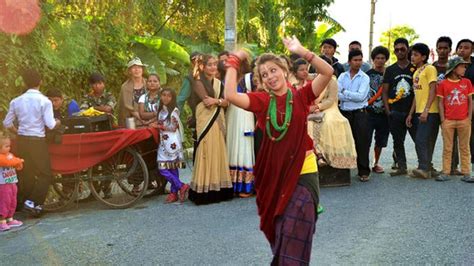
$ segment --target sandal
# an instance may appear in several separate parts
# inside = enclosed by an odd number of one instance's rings
[[[381,166],[377,164],[378,165],[375,165],[372,169],[373,172],[378,173],[384,173],[384,168]]]
[[[362,182],[368,182],[370,180],[369,176],[365,175],[361,176],[359,176],[359,181]]]

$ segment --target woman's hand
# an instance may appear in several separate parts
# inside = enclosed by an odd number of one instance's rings
[[[245,60],[248,60],[249,56],[248,52],[242,49],[238,49],[233,52],[233,54],[239,58],[241,62]]]
[[[319,112],[319,108],[318,105],[311,105],[309,109],[309,113],[315,113]]]
[[[217,104],[218,100],[214,98],[207,96],[206,95],[204,100],[203,98],[203,102],[206,107],[210,108],[212,106]]]
[[[297,55],[304,56],[308,51],[308,50],[302,46],[299,40],[294,36],[293,36],[289,38],[283,38],[283,42],[286,48],[292,53],[299,54]]]

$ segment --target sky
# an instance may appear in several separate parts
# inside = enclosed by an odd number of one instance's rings
[[[468,0],[377,0],[374,21],[374,47],[380,44],[379,39],[382,32],[394,26],[406,24],[415,29],[416,33],[420,36],[417,42],[424,42],[431,48],[435,48],[437,38],[441,36],[449,36],[453,41],[453,52],[458,41],[465,38],[474,39],[474,18],[470,15],[474,10],[474,0]],[[333,37],[337,41],[340,61],[347,62],[347,56],[348,44],[355,39],[362,43],[364,58],[368,59],[368,55],[370,16],[370,0],[336,0],[328,9],[330,16],[340,23],[347,31],[339,33]]]

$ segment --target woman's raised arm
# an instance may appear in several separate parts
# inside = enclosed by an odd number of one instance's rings
[[[316,70],[319,75],[312,81],[312,90],[316,97],[318,97],[322,90],[326,87],[330,80],[334,72],[333,67],[326,62],[318,56],[301,45],[300,41],[294,36],[290,38],[284,38],[283,42],[287,49],[291,52],[299,55],[303,58],[307,60]]]
[[[250,105],[250,101],[248,95],[244,93],[237,93],[238,77],[238,71],[240,67],[240,62],[244,60],[248,57],[247,53],[241,50],[240,50],[229,56],[227,60],[227,65],[228,67],[226,72],[224,89],[224,95],[226,100],[235,105],[243,109],[247,109]]]

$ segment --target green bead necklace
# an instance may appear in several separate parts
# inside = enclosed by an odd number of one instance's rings
[[[277,111],[276,96],[271,91],[270,95],[270,99],[269,106],[267,111],[266,124],[266,131],[269,138],[273,141],[280,141],[286,134],[288,130],[292,116],[293,102],[293,97],[291,89],[288,89],[285,106],[285,118],[282,125],[278,125],[277,116]],[[281,134],[276,138],[272,135],[271,130],[271,126],[278,132]]]

